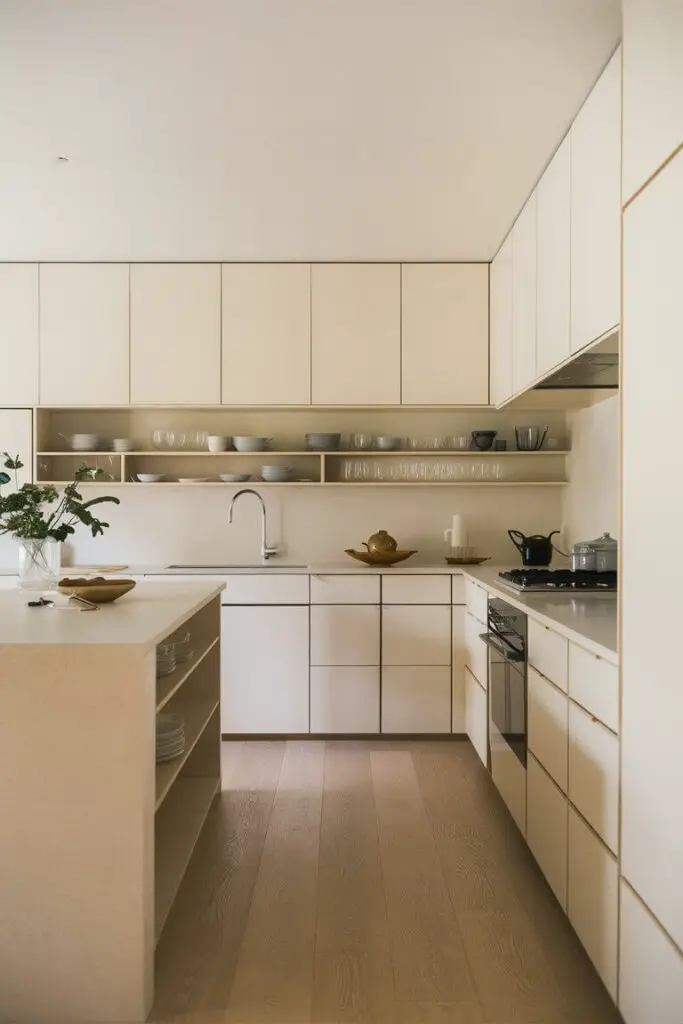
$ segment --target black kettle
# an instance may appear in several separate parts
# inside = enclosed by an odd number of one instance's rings
[[[553,552],[552,537],[561,531],[557,530],[546,537],[541,535],[525,536],[518,530],[508,530],[509,537],[522,556],[523,565],[529,567],[544,567],[550,565]]]

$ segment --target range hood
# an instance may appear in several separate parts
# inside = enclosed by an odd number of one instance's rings
[[[608,337],[597,343],[588,350],[581,351],[577,355],[536,385],[534,390],[614,390],[619,388],[619,334],[618,329]]]

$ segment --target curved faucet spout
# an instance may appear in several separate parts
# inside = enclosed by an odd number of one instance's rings
[[[254,495],[260,504],[261,512],[261,557],[264,561],[272,556],[277,554],[277,548],[269,546],[267,538],[267,513],[265,503],[259,492],[251,488],[244,488],[236,492],[232,498],[229,509],[228,522],[233,523],[233,512],[237,499],[244,495]]]

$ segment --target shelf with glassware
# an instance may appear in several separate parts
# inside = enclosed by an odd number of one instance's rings
[[[98,480],[83,483],[110,483],[122,485],[188,486],[225,484],[230,487],[255,482],[258,486],[393,485],[508,486],[565,484],[564,449],[542,449],[538,451],[453,450],[439,449],[381,451],[373,449],[316,451],[304,449],[269,449],[261,452],[150,450],[130,451],[126,453],[49,451],[36,453],[36,480],[61,485],[73,478],[73,472],[82,465],[103,471]]]

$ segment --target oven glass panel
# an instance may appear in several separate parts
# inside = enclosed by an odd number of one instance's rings
[[[522,764],[526,767],[527,749],[526,660],[511,660],[489,647],[489,709],[492,743],[495,735],[497,743],[505,743]],[[508,649],[525,656],[526,650],[526,617],[511,606],[499,601],[491,601],[489,608],[489,630],[496,635],[503,650]]]

